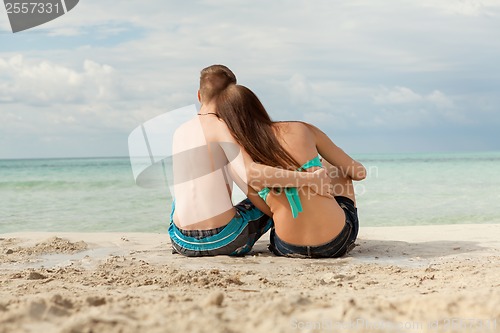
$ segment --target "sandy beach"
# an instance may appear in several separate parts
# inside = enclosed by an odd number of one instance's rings
[[[345,258],[315,260],[282,258],[271,255],[267,250],[268,236],[259,241],[251,254],[242,258],[223,257],[187,258],[171,253],[167,234],[117,233],[13,233],[0,235],[0,332],[317,332],[500,332],[500,224],[484,225],[459,225],[361,228],[356,248]]]

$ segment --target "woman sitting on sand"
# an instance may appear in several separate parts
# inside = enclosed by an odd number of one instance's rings
[[[345,254],[353,247],[359,227],[352,180],[363,180],[366,176],[366,171],[362,164],[354,160],[336,145],[318,128],[303,122],[273,122],[255,94],[244,86],[233,84],[228,87],[219,95],[216,103],[218,116],[225,121],[236,141],[245,149],[255,162],[271,166],[308,172],[312,172],[325,166],[330,174],[335,200],[327,197],[316,195],[307,187],[299,189],[295,188],[284,189],[278,188],[256,188],[273,213],[274,227],[271,231],[271,242],[270,249],[275,255],[313,258],[328,257],[339,257]],[[319,155],[324,159],[322,164]]]

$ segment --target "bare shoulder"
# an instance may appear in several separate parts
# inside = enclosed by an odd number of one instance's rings
[[[313,133],[311,131],[306,125],[305,123],[298,121],[290,121],[288,122],[279,122],[274,124],[277,126],[277,135],[282,146],[299,162],[304,162],[317,155],[316,147]]]
[[[176,128],[174,132],[173,137],[174,142],[180,141],[184,141],[188,137],[193,137],[192,133],[197,134],[195,137],[199,137],[200,131],[200,127],[199,123],[196,118],[193,118],[183,123]]]
[[[300,121],[287,121],[285,122],[278,122],[276,123],[281,133],[288,137],[298,137],[304,139],[311,138],[312,132],[307,123]]]
[[[315,135],[322,133],[323,133],[323,131],[314,125],[309,123],[303,122],[304,126],[306,126],[309,130],[310,131]]]

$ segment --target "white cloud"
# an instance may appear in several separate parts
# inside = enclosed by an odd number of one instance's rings
[[[454,102],[448,97],[437,89],[430,94],[425,97],[425,99],[429,101],[435,105],[439,108],[451,108],[454,106]]]
[[[296,73],[288,80],[287,84],[289,91],[292,104],[304,107],[305,106],[316,110],[320,110],[329,108],[330,104],[306,78],[302,75]]]
[[[407,87],[397,86],[390,89],[386,87],[381,87],[373,95],[373,102],[377,107],[374,112],[375,116],[375,120],[372,124],[376,126],[405,127],[417,127],[427,125],[436,126],[446,124],[444,123],[465,125],[477,123],[477,114],[472,110],[466,108],[455,102],[453,97],[448,96],[439,90],[435,90],[427,94],[420,94]]]
[[[25,59],[21,54],[4,59],[0,58],[0,125],[0,131],[7,133],[23,133],[45,137],[57,133],[79,133],[83,135],[99,131],[129,131],[146,120],[169,110],[165,105],[171,104],[178,107],[189,101],[194,102],[194,94],[171,92],[162,94],[154,82],[137,84],[107,64],[101,64],[87,59],[76,69],[46,60]]]
[[[375,104],[384,105],[412,104],[423,103],[427,103],[439,108],[448,108],[453,107],[454,104],[451,98],[448,97],[439,90],[435,90],[427,95],[419,94],[409,88],[400,86],[397,86],[391,89],[384,87],[380,88],[380,90],[374,94],[373,99]]]
[[[108,65],[102,65],[89,60],[84,60],[82,72],[62,65],[45,60],[39,61],[27,60],[21,55],[17,55],[5,60],[0,57],[0,67],[2,71],[0,75],[0,100],[18,103],[37,105],[48,105],[70,103],[81,103],[91,100],[111,100],[117,98],[118,90],[122,89],[120,81],[115,79],[113,68]]]
[[[500,3],[496,0],[424,0],[419,2],[419,4],[426,7],[437,9],[446,14],[453,15],[476,16],[486,15],[489,16],[498,16],[498,11],[497,11],[500,7]]]
[[[0,131],[18,130],[33,136],[43,130],[120,131],[126,136],[127,130],[156,115],[195,102],[199,69],[214,63],[224,63],[235,71],[240,81],[257,92],[275,119],[306,119],[319,122],[324,130],[348,129],[353,133],[369,127],[380,129],[448,124],[492,123],[500,122],[497,115],[500,99],[496,97],[500,82],[493,74],[500,52],[500,44],[492,42],[499,38],[500,20],[488,19],[500,12],[498,1],[375,1],[359,0],[334,2],[326,0],[257,1],[252,2],[212,0],[192,2],[169,1],[121,2],[104,0],[96,2],[82,1],[67,15],[32,30],[17,34],[0,33],[0,121]],[[54,47],[43,47],[45,42]]]
[[[384,87],[382,90],[373,97],[375,104],[402,104],[420,102],[424,99],[422,96],[414,92],[410,89],[405,87],[397,87],[390,89]]]
[[[310,111],[312,112],[307,112],[303,115],[304,121],[314,124],[323,130],[327,129],[344,129],[348,128],[354,124],[350,118],[346,115],[337,112],[315,111]],[[356,120],[360,122],[360,119]]]

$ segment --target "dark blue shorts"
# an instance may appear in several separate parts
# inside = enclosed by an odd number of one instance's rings
[[[335,258],[343,256],[354,247],[354,243],[357,237],[359,228],[359,222],[357,214],[357,209],[351,199],[341,196],[336,196],[335,198],[339,205],[344,210],[346,217],[346,222],[344,227],[340,233],[332,240],[324,244],[313,246],[301,246],[288,243],[280,239],[273,228],[271,229],[270,244],[269,249],[275,254],[279,256],[297,257],[304,258]]]
[[[273,224],[273,220],[258,209],[247,198],[236,205],[236,213],[232,220],[225,226],[219,228],[207,230],[184,230],[177,227],[173,222],[173,214],[175,207],[175,201],[172,206],[171,222],[169,228],[169,234],[171,239],[174,252],[187,256],[212,256],[219,255],[242,256],[248,253],[259,238],[270,229]]]

